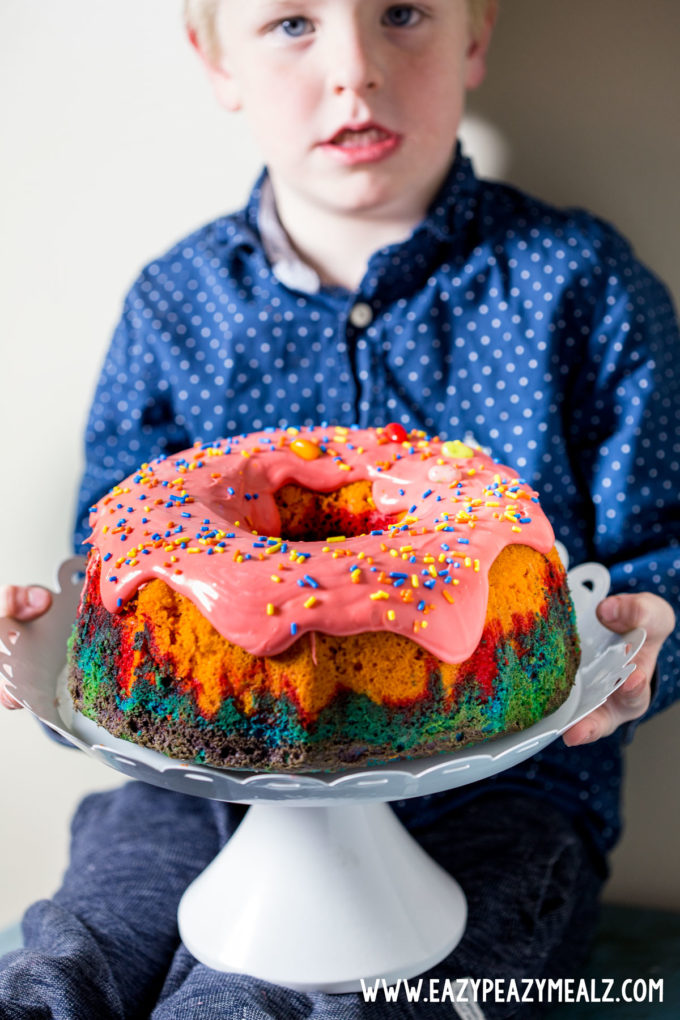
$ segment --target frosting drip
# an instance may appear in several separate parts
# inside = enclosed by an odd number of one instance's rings
[[[225,639],[255,655],[272,655],[284,650],[306,631],[345,635],[384,630],[406,635],[446,663],[462,662],[471,655],[481,638],[487,606],[489,568],[501,550],[511,544],[525,544],[546,555],[554,545],[554,534],[535,493],[514,471],[459,442],[441,442],[414,431],[405,439],[387,429],[324,427],[265,431],[202,445],[143,466],[91,509],[91,541],[101,562],[101,598],[108,611],[117,613],[143,584],[157,577],[190,599]],[[291,482],[315,491],[332,492],[349,482],[370,480],[376,512],[394,522],[373,533],[305,542],[280,536],[280,517],[273,494]]]

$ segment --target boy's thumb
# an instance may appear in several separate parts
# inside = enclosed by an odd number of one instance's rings
[[[598,618],[603,625],[615,631],[624,631],[630,628],[630,622],[625,617],[625,612],[622,612],[621,600],[616,596],[610,596],[602,601],[597,607],[597,614]]]
[[[50,593],[44,588],[37,586],[30,586],[26,592],[26,600],[29,607],[36,610],[45,610],[50,606],[51,599]]]

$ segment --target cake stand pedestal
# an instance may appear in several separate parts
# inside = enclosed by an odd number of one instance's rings
[[[360,990],[362,980],[413,978],[446,957],[462,937],[466,921],[466,899],[456,882],[422,851],[385,802],[434,793],[471,783],[507,769],[536,753],[599,705],[628,677],[634,668],[631,661],[646,637],[642,628],[620,637],[599,625],[594,609],[609,589],[609,573],[599,564],[584,564],[568,572],[582,644],[582,661],[571,696],[555,713],[525,731],[452,753],[336,774],[266,774],[217,769],[177,760],[114,737],[75,711],[65,686],[65,652],[82,585],[82,559],[72,559],[62,565],[52,610],[30,624],[0,619],[0,666],[12,692],[29,711],[68,742],[129,777],[195,796],[254,805],[222,851],[186,891],[179,906],[179,930],[188,949],[203,963],[218,970],[240,972],[291,988],[339,993]]]
[[[421,849],[395,816],[386,802],[291,808],[278,804],[252,806],[232,838],[208,868],[194,881],[181,900],[178,917],[183,942],[196,958],[216,969],[249,973],[300,990],[347,992],[360,990],[360,980],[409,978],[430,968],[448,955],[463,935],[466,919],[466,900],[458,884]]]

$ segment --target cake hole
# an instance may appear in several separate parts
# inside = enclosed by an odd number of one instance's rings
[[[383,530],[397,523],[402,515],[384,515],[377,510],[372,500],[372,484],[368,479],[346,484],[331,492],[325,493],[311,490],[294,483],[287,483],[273,495],[280,517],[280,537],[285,540],[306,542],[323,541],[342,536],[355,537],[377,530]]]

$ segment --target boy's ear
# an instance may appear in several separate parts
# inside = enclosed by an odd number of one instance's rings
[[[476,31],[469,44],[466,59],[466,68],[465,85],[467,89],[473,89],[479,86],[484,80],[486,73],[488,51],[497,15],[497,5],[493,0],[488,5],[482,26]]]
[[[242,105],[239,90],[235,79],[230,70],[225,56],[221,55],[214,59],[208,56],[202,49],[194,32],[189,30],[189,40],[200,58],[212,86],[214,94],[221,106],[231,112],[239,111]]]

